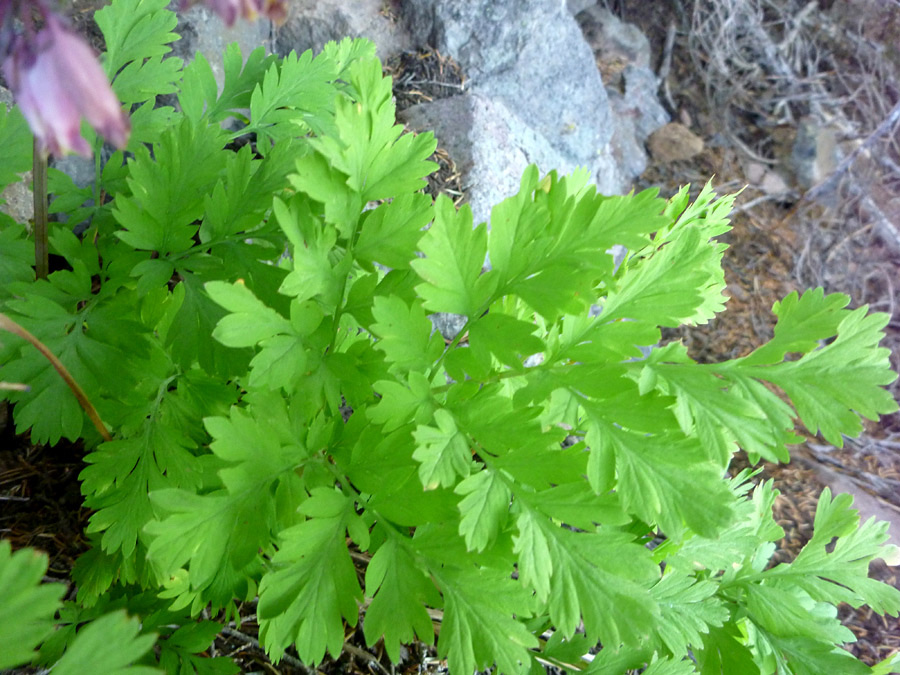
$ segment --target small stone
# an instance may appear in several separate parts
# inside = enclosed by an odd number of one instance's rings
[[[823,181],[835,170],[841,159],[839,140],[840,134],[836,126],[821,123],[811,117],[805,117],[800,122],[791,157],[791,164],[799,184],[807,189]]]
[[[681,123],[672,122],[655,131],[648,139],[648,150],[655,161],[665,163],[690,159],[704,150],[704,141]]]
[[[745,167],[744,174],[748,182],[752,185],[759,184],[763,179],[767,171],[767,167],[763,164],[758,162],[748,162]]]
[[[778,173],[769,169],[764,175],[758,186],[761,191],[770,195],[782,195],[790,191],[790,189],[785,179]]]
[[[448,342],[452,341],[466,325],[467,321],[467,317],[463,315],[444,313],[436,313],[429,316],[435,329],[439,331],[444,339]]]
[[[33,220],[34,212],[33,194],[29,186],[31,182],[31,172],[27,172],[21,181],[11,184],[0,195],[0,202],[6,201],[0,204],[0,210],[10,216],[18,223],[28,225],[29,221]]]

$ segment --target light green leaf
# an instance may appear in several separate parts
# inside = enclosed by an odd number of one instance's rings
[[[519,514],[517,521],[518,535],[513,538],[514,550],[518,557],[519,579],[526,587],[533,588],[540,602],[546,602],[549,597],[554,570],[549,541],[538,521],[530,512],[525,511]]]
[[[755,456],[761,456],[771,461],[789,461],[789,455],[786,444],[800,442],[793,432],[792,409],[758,382],[736,370],[733,378],[719,377],[710,368],[700,367],[691,361],[681,364],[659,363],[663,356],[655,354],[648,359],[646,370],[651,370],[658,385],[664,385],[664,389],[677,397],[684,431],[695,434],[701,441],[710,459],[725,468],[735,450],[734,443]]]
[[[714,538],[709,538],[696,535],[689,537],[671,553],[666,549],[672,545],[666,542],[656,550],[660,560],[665,559],[667,568],[680,572],[693,573],[704,569],[714,573],[732,568],[737,560],[752,566],[758,559],[764,567],[774,550],[774,543],[784,537],[784,530],[774,521],[773,508],[778,492],[772,488],[772,481],[764,481],[754,488],[750,499],[742,495],[739,488],[732,487],[739,496],[735,508],[735,518],[733,523]]]
[[[604,316],[607,321],[624,318],[647,321],[658,326],[676,326],[682,323],[705,323],[723,309],[725,298],[722,294],[725,284],[721,261],[726,245],[717,242],[714,238],[730,229],[727,219],[734,197],[726,197],[715,201],[711,187],[708,183],[696,200],[672,226],[662,228],[654,239],[652,247],[639,251],[624,267],[616,287],[611,290],[604,305]]]
[[[217,123],[230,115],[230,111],[249,108],[252,94],[256,86],[262,81],[265,74],[272,64],[277,59],[276,55],[266,55],[264,46],[257,47],[244,60],[239,42],[232,42],[226,46],[223,62],[224,84],[214,106],[208,109],[209,118]]]
[[[898,652],[893,655],[873,666],[872,671],[872,675],[889,675],[892,673],[900,672],[900,652]]]
[[[293,333],[291,322],[259,300],[240,279],[232,285],[221,281],[208,282],[205,287],[211,299],[231,313],[219,320],[212,336],[228,347],[252,347],[263,341],[276,335]]]
[[[432,645],[434,639],[434,630],[431,619],[425,607],[426,603],[434,604],[438,598],[436,589],[428,576],[416,563],[410,551],[395,538],[391,536],[378,550],[369,562],[365,575],[366,595],[373,598],[366,611],[363,627],[367,644],[371,646],[383,635],[385,648],[393,663],[400,663],[400,646],[418,640]]]
[[[213,332],[219,320],[225,316],[226,311],[209,297],[202,285],[202,280],[189,273],[172,293],[173,306],[171,324],[165,338],[165,346],[175,362],[187,370],[197,363],[208,373],[227,378],[245,374],[250,357],[249,349],[243,354],[216,341],[207,339]]]
[[[91,622],[79,631],[74,641],[60,660],[53,668],[53,672],[65,675],[84,675],[84,673],[102,673],[110,675],[155,675],[163,672],[155,668],[132,665],[151,650],[156,640],[156,634],[140,635],[141,624],[138,618],[128,618],[123,610],[102,616]]]
[[[643,671],[643,675],[692,675],[697,673],[693,662],[688,658],[677,660],[666,657],[659,659],[655,659],[650,663],[648,668]]]
[[[264,154],[268,153],[268,143],[284,138],[300,135],[307,129],[320,133],[333,129],[333,111],[336,91],[333,82],[336,75],[334,63],[324,54],[314,58],[310,49],[299,56],[292,51],[281,61],[266,61],[270,64],[260,82],[255,81],[259,76],[254,67],[255,78],[246,78],[253,87],[249,102],[251,124],[240,133],[256,132],[263,142],[258,142],[257,149]],[[243,91],[237,97],[243,101]]]
[[[695,650],[701,675],[759,675],[761,669],[754,660],[750,648],[744,644],[745,640],[743,633],[734,623],[727,623],[721,628],[711,628],[708,634],[704,635],[703,650]]]
[[[531,668],[531,657],[528,650],[538,646],[538,641],[518,619],[523,619],[524,591],[506,574],[473,568],[464,572],[451,570],[432,571],[439,583],[445,602],[444,616],[438,643],[438,653],[448,658],[449,667],[453,672],[468,673],[487,669],[495,662],[501,672],[524,675]]]
[[[851,312],[844,309],[850,301],[850,296],[837,293],[826,296],[822,287],[804,292],[801,296],[795,291],[773,305],[772,311],[778,318],[774,331],[774,338],[741,360],[742,364],[751,365],[779,363],[787,353],[797,352],[805,354],[819,347],[819,341],[834,337],[840,323]]]
[[[106,552],[113,553],[119,550],[127,557],[134,553],[144,526],[153,516],[148,492],[170,487],[198,488],[201,478],[201,467],[198,458],[191,452],[196,444],[179,429],[174,428],[154,418],[149,418],[137,436],[105,443],[84,459],[89,464],[80,475],[87,505],[96,510],[87,529],[89,533],[103,532],[102,545]]]
[[[818,603],[811,599],[809,595],[799,589],[759,584],[751,584],[746,587],[748,594],[746,605],[750,618],[769,634],[785,638],[804,638],[827,642],[837,645],[855,641],[855,636],[847,627],[843,626],[837,616],[837,607],[828,603]]]
[[[433,217],[432,202],[430,196],[420,193],[405,193],[365,213],[361,224],[359,238],[354,249],[354,254],[358,260],[370,263],[376,262],[394,269],[408,269],[415,256],[419,242],[424,234],[423,228]]]
[[[441,194],[435,202],[435,221],[419,244],[426,257],[412,261],[411,265],[423,281],[416,289],[423,299],[425,308],[432,311],[461,314],[475,319],[486,307],[494,286],[494,278],[489,274],[481,274],[485,262],[487,231],[483,224],[473,229],[471,209],[465,204],[458,212],[451,199]]]
[[[558,177],[554,171],[539,181],[537,167],[531,166],[524,172],[519,193],[497,205],[492,211],[489,249],[492,268],[502,292],[517,295],[548,320],[555,321],[561,313],[577,314],[584,311],[597,300],[596,281],[613,276],[613,261],[607,250],[616,243],[639,249],[649,243],[648,235],[669,221],[661,216],[663,204],[651,190],[629,197],[607,197],[596,194],[595,187],[585,187],[586,174]]]
[[[709,632],[710,627],[721,627],[730,617],[730,612],[716,594],[719,585],[711,581],[699,581],[685,574],[667,573],[651,590],[651,594],[659,604],[661,619],[658,625],[658,637],[672,655],[679,659],[687,656],[690,647],[699,648],[703,643],[703,635]]]
[[[249,382],[250,386],[265,389],[276,389],[283,388],[286,392],[291,393],[295,390],[297,383],[307,370],[307,352],[301,340],[293,335],[277,335],[260,342],[261,351],[250,361],[251,368]]]
[[[519,536],[515,550],[520,551],[528,544],[536,544],[537,548],[519,559],[520,580],[528,586],[533,582],[536,591],[545,592],[549,583],[549,612],[555,626],[566,637],[572,636],[583,620],[585,633],[590,640],[599,639],[605,644],[639,644],[647,639],[659,622],[659,610],[648,589],[658,578],[658,567],[650,560],[649,553],[624,534],[612,532],[572,532],[553,523],[541,514],[525,509],[518,517]]]
[[[444,346],[439,334],[434,329],[418,302],[409,307],[401,298],[394,296],[375,296],[372,312],[376,322],[371,327],[371,331],[381,339],[375,343],[375,348],[384,352],[387,360],[401,372],[426,372],[441,354]]]
[[[435,405],[431,392],[431,385],[421,372],[410,372],[405,383],[387,380],[379,380],[373,384],[373,388],[381,395],[381,399],[377,405],[366,409],[366,416],[375,423],[384,425],[384,432],[390,432],[410,422],[424,423],[431,419]]]
[[[695,441],[685,438],[648,436],[620,429],[610,424],[600,422],[594,415],[587,439],[591,452],[588,467],[588,476],[595,491],[607,490],[613,470],[618,476],[617,488],[624,509],[649,523],[658,523],[667,536],[678,540],[685,534],[685,526],[696,533],[713,537],[732,522],[734,498],[721,476],[721,467],[705,458]]]
[[[21,549],[12,555],[10,543],[3,539],[0,543],[0,597],[4,598],[0,606],[0,631],[5,643],[0,653],[0,669],[11,668],[29,663],[36,654],[35,648],[53,632],[54,616],[61,604],[60,600],[66,589],[63,584],[40,584],[47,569],[48,557],[31,549]]]
[[[813,537],[790,564],[780,564],[764,573],[763,578],[799,587],[808,593],[814,600],[833,603],[845,602],[856,608],[866,603],[879,614],[900,612],[900,590],[868,577],[868,565],[871,560],[881,556],[889,558],[893,549],[885,545],[889,538],[888,523],[870,519],[859,527],[859,514],[851,508],[853,498],[849,495],[838,495],[832,501],[830,489],[824,488],[817,507]],[[834,536],[838,540],[831,546]]]
[[[167,9],[168,3],[163,0],[119,0],[96,11],[94,19],[103,33],[106,44],[105,64],[109,75],[114,76],[127,63],[157,56],[163,56],[171,51],[169,44],[179,39],[178,35],[172,32],[178,22],[175,13]]]
[[[535,335],[535,326],[531,323],[514,318],[506,314],[493,311],[473,322],[469,330],[469,340],[470,348],[476,351],[489,352],[505,365],[518,369],[524,369],[524,361],[528,356],[544,351],[544,342]]]
[[[329,160],[330,164],[345,176],[348,188],[360,198],[362,203],[394,197],[409,192],[414,192],[425,186],[424,177],[437,168],[436,163],[425,160],[434,152],[436,142],[431,134],[402,134],[403,126],[396,124],[392,94],[392,79],[384,76],[379,62],[375,57],[351,61],[345,76],[350,84],[355,100],[340,98],[336,99],[335,122],[337,133],[335,137],[323,136],[312,140],[312,145]]]
[[[465,495],[459,504],[460,519],[459,532],[464,537],[468,549],[480,552],[493,543],[499,532],[505,525],[510,503],[511,493],[503,478],[495,472],[487,468],[467,477],[456,486],[454,493]]]
[[[343,619],[354,627],[358,618],[358,602],[362,602],[362,594],[345,541],[348,519],[354,517],[352,501],[345,500],[343,510],[336,515],[312,518],[281,533],[279,550],[272,558],[272,569],[261,580],[259,596],[260,638],[270,656],[277,662],[288,645],[294,643],[301,660],[314,665],[322,661],[326,650],[335,658],[341,654],[344,638]],[[333,502],[333,491],[323,488],[316,491],[308,502],[310,510],[316,509],[318,501]]]
[[[779,670],[787,672],[788,667],[793,675],[820,675],[824,673],[840,673],[844,675],[870,675],[871,669],[842,648],[820,641],[809,638],[797,637],[790,638],[770,637],[771,645],[783,655],[779,660]]]
[[[178,94],[179,106],[186,116],[196,123],[216,101],[218,89],[213,71],[204,54],[198,51],[189,65],[184,68],[181,89]]]
[[[216,126],[193,124],[186,118],[179,123],[167,129],[153,145],[153,152],[142,145],[135,149],[135,156],[129,163],[128,185],[131,195],[117,194],[113,215],[123,228],[115,235],[134,248],[157,252],[162,256],[183,252],[192,248],[198,228],[196,222],[203,214],[206,195],[213,191],[224,160],[225,134]]]
[[[0,147],[4,147],[3,161],[0,171],[0,193],[8,185],[21,180],[21,175],[30,170],[32,166],[32,157],[33,139],[27,123],[18,107],[9,108],[4,102],[0,107]]]
[[[177,19],[164,0],[120,0],[104,7],[95,13],[95,20],[104,37],[107,50],[103,57],[104,68],[112,81],[112,86],[119,99],[128,104],[139,103],[154,100],[156,95],[175,93],[183,61],[175,57],[164,58],[171,50],[171,43],[181,38],[172,31],[177,25]],[[142,129],[136,128],[129,147],[133,150],[142,142]]]
[[[79,241],[73,234],[58,229],[51,238],[55,248],[65,247],[72,269],[51,274],[48,281],[23,290],[5,304],[4,313],[33,334],[60,360],[96,407],[102,410],[107,400],[136,402],[131,397],[138,386],[154,369],[147,360],[150,349],[150,332],[137,320],[136,297],[127,291],[106,295],[101,303],[91,290],[91,277],[98,272],[96,247]],[[0,341],[0,360],[3,364],[2,380],[30,385],[31,390],[26,392],[0,391],[0,397],[16,402],[14,418],[21,433],[30,428],[33,442],[55,444],[63,436],[72,439],[93,437],[99,442],[74,394],[44,356],[32,346],[6,332]]]
[[[420,462],[419,477],[426,491],[440,487],[451,487],[455,484],[457,476],[465,477],[469,474],[473,463],[468,441],[466,435],[458,430],[456,423],[451,413],[444,409],[437,409],[433,415],[438,426],[419,425],[414,433],[417,447],[413,454],[413,458]]]
[[[201,496],[186,491],[169,489],[153,492],[150,498],[161,519],[148,523],[144,530],[152,540],[147,553],[148,561],[154,566],[158,579],[167,579],[188,564],[191,589],[195,591],[207,589],[224,570],[233,573],[243,568],[256,557],[260,548],[270,544],[269,532],[274,516],[273,502],[266,500],[260,502],[257,494],[239,494],[233,497],[222,490]]]
[[[631,518],[623,512],[618,493],[612,491],[599,495],[593,491],[587,481],[581,480],[560,484],[529,496],[529,501],[536,509],[556,520],[586,531],[594,531],[597,525],[606,526],[617,526],[626,525],[631,522]]]
[[[886,314],[867,314],[867,307],[861,307],[848,314],[839,324],[837,337],[832,343],[805,355],[800,360],[753,368],[750,374],[776,384],[789,396],[806,428],[813,433],[820,433],[832,444],[843,447],[843,435],[858,436],[862,429],[859,415],[874,421],[880,415],[896,411],[899,407],[890,392],[883,388],[898,377],[890,370],[888,349],[877,347],[883,335],[882,329],[890,319]]]

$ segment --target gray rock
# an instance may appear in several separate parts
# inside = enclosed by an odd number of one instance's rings
[[[68,155],[64,157],[50,159],[50,166],[67,174],[79,188],[83,188],[94,183],[95,175],[95,164],[93,158],[85,158],[78,155]]]
[[[386,4],[380,0],[356,0],[349,2],[342,0],[296,0],[290,5],[288,18],[284,25],[275,30],[274,51],[283,56],[293,50],[300,54],[309,48],[318,53],[329,40],[339,41],[345,37],[366,37],[376,44],[378,57],[383,60],[404,50],[412,48],[405,26],[387,11]]]
[[[264,46],[267,53],[271,53],[273,45],[273,26],[270,20],[260,18],[252,22],[238,20],[232,28],[228,28],[218,16],[204,5],[198,4],[185,11],[178,13],[179,22],[176,30],[182,38],[172,44],[171,56],[181,58],[187,66],[199,50],[210,64],[220,90],[224,81],[224,73],[222,62],[226,47],[233,42],[238,43],[245,58],[257,47]]]
[[[606,95],[591,53],[575,21],[558,0],[411,0],[404,6],[410,11],[409,24],[413,40],[421,44],[429,44],[457,59],[470,79],[471,90],[498,99],[564,155],[579,163],[592,165],[605,148],[612,134]]]
[[[488,221],[492,206],[518,191],[522,173],[529,164],[537,163],[545,172],[555,168],[564,172],[576,167],[506,107],[502,101],[477,94],[464,94],[414,106],[401,113],[400,118],[416,131],[433,130],[440,145],[446,148],[464,177],[467,201],[472,208],[476,224]]]
[[[587,43],[592,50],[609,98],[615,132],[612,138],[610,150],[616,164],[615,182],[626,184],[646,169],[648,159],[643,145],[651,133],[669,121],[669,116],[657,99],[658,82],[655,75],[650,69],[650,46],[648,40],[635,25],[623,22],[606,8],[593,3],[575,15]]]
[[[30,229],[29,221],[33,221],[34,213],[34,206],[33,193],[29,186],[31,182],[31,171],[22,176],[21,181],[8,185],[0,194],[0,210],[14,219],[17,223],[24,224]]]
[[[777,170],[771,169],[761,162],[749,161],[744,165],[744,172],[747,181],[750,185],[764,193],[770,195],[784,195],[790,192],[790,188],[784,177]]]
[[[543,172],[555,169],[565,172],[579,166],[587,167],[600,191],[611,194],[623,191],[644,167],[643,152],[638,142],[623,146],[611,144],[616,125],[592,52],[565,4],[557,0],[406,0],[404,14],[414,43],[429,44],[458,60],[469,79],[469,91],[480,99],[436,106],[431,112],[415,111],[406,118],[417,128],[438,127],[438,137],[462,167],[476,219],[483,220],[490,206],[518,189],[520,170],[530,162],[537,162]],[[438,111],[448,111],[467,122],[440,123]],[[464,154],[458,157],[452,148],[460,148]],[[504,119],[488,119],[502,113]]]
[[[651,54],[649,41],[636,25],[624,22],[607,9],[591,2],[583,11],[577,13],[576,18],[587,42],[593,51],[598,62],[612,65],[616,63],[629,64],[644,68],[649,68]]]
[[[574,16],[577,15],[586,9],[597,4],[597,0],[566,0],[566,5],[568,12]]]
[[[462,315],[443,313],[437,313],[428,315],[435,329],[440,332],[443,338],[448,341],[452,341],[465,326],[468,317]]]
[[[622,95],[615,92],[610,92],[610,104],[613,113],[612,117],[615,131],[610,143],[609,150],[614,162],[614,169],[613,182],[620,182],[624,185],[633,178],[643,173],[647,167],[647,157],[643,143],[638,140],[635,119],[639,113],[635,108],[629,106]]]
[[[627,65],[624,71],[625,88],[624,103],[632,110],[637,112],[633,116],[637,141],[643,142],[655,131],[669,122],[670,116],[657,99],[658,83],[656,75],[648,67],[636,65]]]
[[[613,119],[616,130],[611,143],[611,155],[615,158],[620,180],[626,182],[643,173],[647,166],[647,155],[644,149],[644,144],[650,135],[669,121],[669,115],[656,98],[657,82],[655,74],[647,68],[628,64],[623,70],[625,92],[621,93],[611,86],[607,88]]]

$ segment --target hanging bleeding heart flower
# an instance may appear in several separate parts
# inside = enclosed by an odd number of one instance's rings
[[[262,15],[279,24],[283,23],[286,18],[286,8],[284,0],[204,0],[204,4],[221,17],[228,27],[233,26],[238,17],[251,21]]]
[[[127,117],[92,49],[82,38],[64,26],[57,17],[48,13],[45,26],[33,36],[16,36],[2,65],[3,74],[33,132],[45,149],[57,157],[73,151],[85,157],[91,156],[91,148],[79,132],[82,117],[102,136],[121,149],[127,145],[130,127]]]

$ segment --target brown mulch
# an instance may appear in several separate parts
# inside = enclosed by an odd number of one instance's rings
[[[63,442],[52,448],[33,445],[23,438],[16,438],[6,425],[5,402],[0,402],[4,410],[0,417],[0,537],[9,541],[14,549],[32,547],[49,554],[48,578],[66,581],[76,558],[89,548],[84,532],[90,513],[83,507],[78,475],[84,467],[82,460],[84,453],[80,445]]]
[[[725,312],[708,325],[670,332],[667,338],[681,338],[697,361],[712,362],[743,356],[771,337],[774,324],[771,305],[791,292],[817,286],[851,295],[851,308],[863,305],[893,315],[882,344],[890,349],[893,370],[900,366],[900,312],[894,300],[894,281],[900,278],[900,252],[889,227],[878,229],[877,216],[887,215],[896,233],[900,215],[895,209],[899,174],[873,175],[865,155],[842,174],[836,173],[813,190],[792,183],[783,195],[766,195],[744,175],[748,160],[783,168],[797,129],[764,117],[768,111],[762,102],[785,95],[780,108],[798,116],[808,114],[803,97],[791,100],[784,92],[804,85],[752,74],[740,70],[759,56],[727,52],[727,40],[701,42],[696,28],[715,25],[715,3],[706,3],[706,14],[691,14],[691,2],[674,2],[667,8],[637,0],[617,0],[618,16],[637,24],[650,39],[653,67],[665,61],[666,37],[677,27],[669,77],[660,90],[669,93],[670,115],[687,123],[708,142],[705,150],[692,160],[651,167],[635,184],[639,188],[658,184],[668,195],[687,182],[697,189],[713,175],[720,194],[746,187],[732,218],[734,229],[722,239],[730,245],[724,259],[729,299]],[[790,562],[810,538],[818,496],[827,485],[835,492],[851,491],[860,509],[866,501],[878,518],[892,521],[893,543],[900,543],[900,414],[893,413],[876,422],[865,421],[865,432],[859,440],[847,439],[843,448],[835,448],[814,437],[792,451],[792,462],[786,465],[764,463],[757,480],[772,479],[780,494],[775,504],[775,518],[786,532],[772,562]],[[864,39],[854,43],[851,29],[845,33],[847,55],[828,55],[841,62],[840,84],[864,82],[859,100],[848,97],[844,106],[831,113],[845,115],[865,138],[896,102],[899,94],[886,86],[878,91],[871,83],[887,82],[882,72],[896,72],[897,65],[878,60],[877,49],[855,58],[872,44],[871,26],[886,26],[875,1],[858,13]],[[900,651],[900,619],[840,606],[838,615],[859,639],[846,648],[870,665]],[[809,55],[823,53],[820,41],[832,39],[814,31],[817,20],[795,21],[806,3],[780,3],[785,16],[767,16],[773,31],[783,18],[786,26],[777,39],[793,38],[795,62],[808,69],[810,86],[838,87],[834,72],[810,72],[816,64]],[[899,588],[898,569],[876,559],[870,567],[870,576]],[[877,151],[895,159],[898,142],[880,141]],[[734,64],[733,83],[715,67],[723,63]],[[736,470],[748,464],[741,453],[732,464]],[[889,387],[896,399],[900,393],[900,380]],[[875,206],[859,193],[881,197]],[[740,41],[741,34],[722,31],[722,35]],[[729,94],[735,102],[722,104]]]
[[[395,80],[393,90],[398,111],[402,111],[414,105],[461,94],[466,90],[466,77],[459,64],[449,56],[442,55],[439,51],[429,47],[405,52],[388,59],[384,65],[384,72]]]
[[[384,74],[393,77],[393,91],[397,112],[401,112],[412,106],[460,94],[465,90],[466,77],[458,63],[453,59],[432,48],[427,47],[412,51],[404,52],[388,59],[384,66]],[[444,194],[451,198],[457,206],[464,200],[465,195],[462,183],[462,178],[454,160],[444,148],[438,147],[430,159],[438,164],[438,170],[427,178],[426,192],[436,199],[438,194]]]

